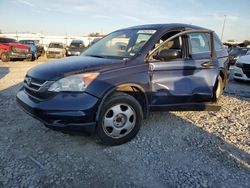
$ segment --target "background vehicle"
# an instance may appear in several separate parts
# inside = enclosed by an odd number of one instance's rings
[[[246,55],[246,54],[249,49],[249,48],[238,47],[234,47],[234,49],[233,47],[229,53],[229,63],[230,65],[234,65],[238,59],[242,56]]]
[[[245,81],[250,81],[250,55],[245,55],[247,56],[242,56],[239,58],[234,66],[234,71],[233,76],[236,81],[242,80]]]
[[[69,46],[66,50],[66,56],[78,56],[85,50],[85,46],[83,41],[81,40],[72,40],[71,44]]]
[[[27,45],[31,47],[32,57],[33,61],[34,60],[38,58],[42,55],[43,55],[45,51],[44,52],[44,48],[41,44],[40,45],[38,40],[37,40],[20,40],[19,43]]]
[[[13,59],[28,59],[30,60],[32,56],[31,52],[30,47],[26,46],[27,45],[18,44],[16,40],[14,39],[9,38],[5,38],[1,37],[0,40],[0,57],[3,62],[7,62]]]
[[[47,58],[60,58],[65,57],[66,52],[66,48],[65,50],[63,43],[59,42],[54,42],[50,43],[47,50],[46,55]]]
[[[137,26],[116,31],[105,37],[82,53],[80,57],[71,57],[39,65],[28,72],[24,81],[24,87],[17,93],[17,101],[28,113],[37,118],[48,126],[57,127],[75,127],[96,130],[99,137],[104,143],[112,145],[122,144],[134,138],[140,128],[142,119],[147,117],[150,111],[213,110],[220,110],[216,103],[222,94],[228,79],[228,54],[220,40],[213,31],[196,26],[180,24],[158,24],[156,25]]]

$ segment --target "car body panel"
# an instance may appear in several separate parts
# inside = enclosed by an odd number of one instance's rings
[[[130,58],[122,58],[90,57],[83,54],[78,57],[69,57],[39,65],[28,72],[27,76],[33,79],[44,80],[49,80],[53,82],[61,78],[72,75],[89,72],[96,72],[101,73],[88,86],[82,94],[94,97],[92,105],[94,112],[92,111],[95,121],[98,119],[98,115],[107,96],[121,86],[129,86],[138,88],[145,96],[146,104],[144,111],[160,109],[156,107],[168,106],[172,110],[188,109],[189,110],[195,109],[204,110],[208,109],[204,103],[212,102],[214,89],[217,78],[221,71],[227,73],[228,65],[227,53],[225,49],[216,52],[212,48],[211,57],[203,58],[189,58],[167,62],[154,62],[148,60],[148,56],[155,44],[166,32],[192,30],[205,30],[205,29],[200,27],[182,24],[158,24],[154,25],[138,26],[126,29],[141,29],[139,30],[151,29],[156,31],[136,55]],[[78,98],[81,93],[72,93],[71,97],[74,98],[70,102],[64,97],[66,111],[75,103],[80,103],[84,104],[87,99],[82,99]],[[47,105],[47,109],[43,108],[44,111],[50,111],[53,105],[56,111],[57,105],[53,103],[53,97],[42,101]],[[23,93],[17,95],[18,100],[28,105],[26,101],[29,98],[20,96],[27,95],[24,91],[19,91]],[[212,31],[206,30],[206,32],[212,34]],[[89,124],[89,121],[84,122]]]
[[[32,53],[33,57],[40,57],[44,52],[44,48],[41,44],[40,45],[38,40],[32,40],[28,39],[30,40],[19,40],[19,43],[30,46],[31,48]]]
[[[107,70],[112,69],[112,67],[116,68],[118,66],[124,66],[120,64],[123,62],[123,63],[126,61],[122,60],[106,59],[91,57],[87,57],[87,56],[83,57],[79,56],[81,57],[69,57],[45,63],[46,64],[41,64],[30,70],[29,69],[28,75],[35,78],[42,80],[56,80],[62,78],[62,77],[71,75],[75,74],[79,74],[84,72],[103,71]]]
[[[69,93],[65,92],[58,95],[45,101],[41,101],[27,94],[25,88],[21,88],[17,95],[18,102],[23,109],[30,114],[32,114],[47,125],[54,125],[59,127],[63,127],[69,125],[75,124],[76,125],[84,125],[86,121],[92,123],[96,121],[95,120],[94,112],[97,110],[98,100],[97,98],[93,96],[86,93]],[[83,103],[79,103],[79,101],[86,101]]]
[[[229,63],[230,65],[234,65],[238,59],[242,56],[245,56],[246,55],[248,50],[249,50],[249,48],[241,47],[234,47],[234,49],[233,47],[229,53]]]
[[[210,60],[203,59],[202,61],[194,60],[185,61],[181,60],[177,61],[163,62],[151,63],[152,69],[152,105],[159,105],[179,103],[197,102],[208,101],[211,99],[213,86],[218,74],[217,70],[213,68],[206,68],[202,67],[202,63],[206,63]]]
[[[81,40],[72,40],[71,44],[70,45],[66,50],[66,56],[78,56],[86,49],[83,41]]]
[[[10,59],[26,59],[31,57],[32,56],[31,51],[29,46],[17,43],[12,42],[8,43],[1,43],[0,41],[0,58],[3,52],[5,52],[9,54]],[[9,38],[2,38],[7,40]],[[15,39],[11,39],[9,40],[13,40]]]
[[[63,43],[57,42],[51,42],[48,47],[46,52],[46,56],[49,58],[61,58],[65,56],[66,54],[66,49],[62,46],[64,46]],[[57,45],[62,47],[53,47],[53,45]]]
[[[234,71],[233,75],[234,79],[248,81],[250,81],[250,55],[248,55],[240,57],[234,66]],[[242,64],[241,65],[239,68],[238,63]]]

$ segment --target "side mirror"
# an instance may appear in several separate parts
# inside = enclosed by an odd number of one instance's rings
[[[181,52],[179,50],[173,49],[165,49],[161,51],[158,54],[153,56],[154,59],[162,61],[167,61],[179,58],[181,57]]]

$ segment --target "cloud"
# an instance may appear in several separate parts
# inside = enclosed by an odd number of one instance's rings
[[[113,19],[113,17],[104,15],[95,15],[92,17],[96,18],[105,19]]]
[[[143,19],[137,18],[139,17],[129,16],[123,16],[123,18],[133,21],[139,23],[145,23],[148,22]]]
[[[19,0],[15,1],[18,2],[18,3],[32,7],[34,7],[36,6],[32,3],[26,0]]]

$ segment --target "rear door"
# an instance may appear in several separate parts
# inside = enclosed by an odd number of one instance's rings
[[[175,59],[168,61],[154,60],[150,61],[150,70],[152,91],[151,102],[151,106],[162,106],[162,107],[175,104],[183,104],[192,103],[203,102],[211,100],[213,92],[213,86],[217,77],[217,71],[214,60],[212,56],[212,52],[211,37],[209,32],[204,31],[202,32],[187,31],[177,34],[175,39],[170,39],[177,41],[179,40],[180,44],[181,56]],[[156,50],[153,54],[158,52]]]

